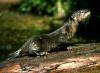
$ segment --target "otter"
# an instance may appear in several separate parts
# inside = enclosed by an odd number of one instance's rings
[[[75,34],[77,30],[78,26],[80,22],[84,22],[90,18],[91,12],[87,9],[82,9],[84,10],[75,11],[68,19],[64,24],[63,26],[53,32],[51,32],[51,33],[36,37],[32,37],[20,48],[15,52],[10,54],[9,57],[10,55],[9,59],[12,58],[27,56],[39,56],[46,55],[51,52],[55,51],[64,50],[65,47],[66,49],[68,42],[69,44],[69,40],[72,39],[72,38]]]

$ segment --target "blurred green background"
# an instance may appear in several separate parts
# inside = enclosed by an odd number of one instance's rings
[[[85,42],[83,43],[92,42],[99,42],[100,33],[99,35],[100,27],[100,11],[99,7],[100,5],[98,0],[91,0],[93,1],[87,0],[0,0],[0,60],[4,59],[6,55],[7,55],[12,52],[21,47],[21,46],[29,37],[34,36],[32,37],[37,36],[43,34],[45,34],[51,32],[55,30],[61,26],[63,25],[64,21],[66,21],[67,17],[74,11],[81,9],[89,9],[92,13],[91,19],[90,20],[87,25],[88,26],[80,26],[80,28],[77,33],[77,34],[72,41],[72,42],[77,43]]]

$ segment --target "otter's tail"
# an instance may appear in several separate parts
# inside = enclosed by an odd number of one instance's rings
[[[6,60],[11,60],[19,56],[20,53],[22,49],[17,50],[16,52],[9,54]]]

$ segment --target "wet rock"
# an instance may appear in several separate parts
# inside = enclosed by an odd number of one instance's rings
[[[32,57],[26,57],[18,58],[8,62],[8,61],[5,63],[1,63],[0,66],[0,73],[15,73],[13,72],[20,73],[77,73],[79,71],[87,72],[87,70],[90,71],[89,73],[94,73],[98,71],[98,73],[100,72],[100,54],[98,53],[93,52],[93,50],[94,50],[96,49],[91,49],[91,48],[90,44],[88,47],[88,44],[85,48],[81,48],[85,46],[81,46],[78,48],[79,47],[74,48],[74,50],[72,49],[71,51],[67,51],[52,53],[46,56],[34,58]],[[100,44],[98,45],[96,46],[99,46]],[[97,52],[99,50],[98,48]],[[78,54],[76,53],[80,53],[80,54]],[[91,69],[93,68],[94,70]],[[82,52],[82,55],[81,53]],[[83,53],[84,52],[86,53]]]

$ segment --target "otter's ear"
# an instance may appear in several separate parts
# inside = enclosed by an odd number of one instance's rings
[[[70,20],[73,20],[73,17],[71,15]]]

